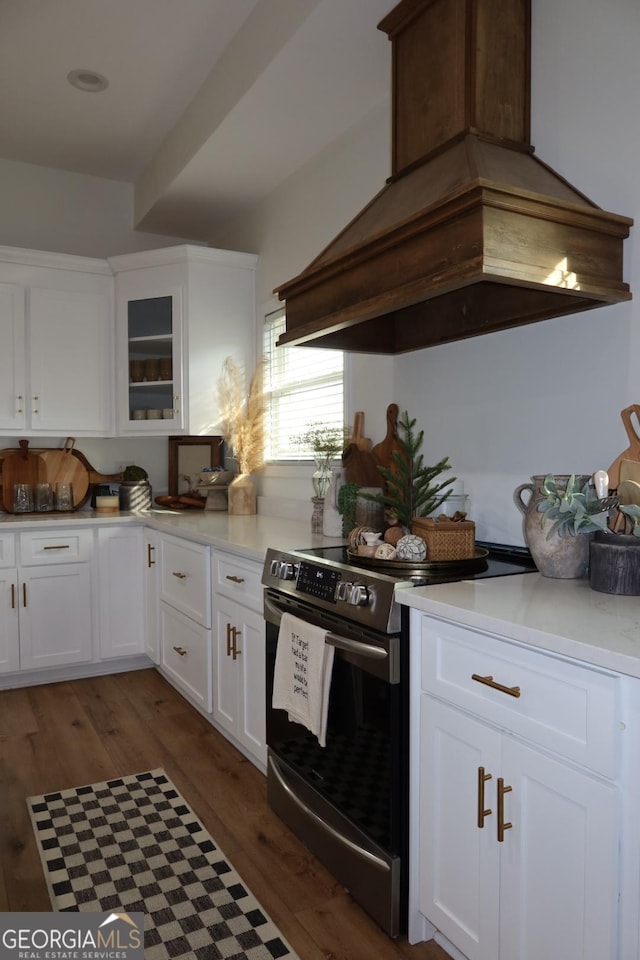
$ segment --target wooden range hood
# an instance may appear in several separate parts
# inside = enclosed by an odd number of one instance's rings
[[[275,291],[286,304],[286,330],[277,343],[328,347],[360,352],[394,354],[470,337],[630,299],[629,286],[622,281],[623,244],[633,220],[603,211],[535,156],[530,141],[530,0],[404,0],[378,25],[392,40],[392,175],[378,195],[301,274]]]

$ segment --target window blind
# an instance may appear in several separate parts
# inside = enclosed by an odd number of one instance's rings
[[[277,338],[285,331],[285,310],[281,309],[268,315],[265,320],[263,353],[265,360],[265,389],[267,396],[268,423],[267,460],[299,460],[312,458],[312,451],[293,442],[293,438],[303,433],[311,423],[315,423],[342,428],[344,423],[344,355],[342,351],[317,348],[291,347],[276,347]]]

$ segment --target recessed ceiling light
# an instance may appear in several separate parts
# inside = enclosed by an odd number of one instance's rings
[[[103,92],[108,86],[108,81],[106,77],[94,71],[85,69],[74,69],[67,75],[67,79],[71,85],[80,90],[86,92]]]

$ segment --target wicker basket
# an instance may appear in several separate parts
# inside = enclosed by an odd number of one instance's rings
[[[446,519],[414,518],[411,528],[412,533],[422,538],[427,546],[427,561],[451,561],[472,558],[475,554],[475,522],[466,520],[456,521]]]

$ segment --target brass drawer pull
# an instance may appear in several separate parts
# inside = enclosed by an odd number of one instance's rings
[[[245,582],[245,578],[239,577],[235,575],[226,575],[226,579],[238,584],[243,583]]]
[[[504,834],[507,829],[512,829],[513,825],[511,822],[505,822],[504,817],[504,795],[512,790],[512,786],[504,786],[504,778],[497,778],[497,796],[498,802],[497,825],[497,838],[498,842],[504,842]]]
[[[487,676],[483,677],[475,673],[471,675],[471,679],[516,698],[520,698],[521,692],[519,686],[508,687],[495,681],[492,676]]]
[[[182,580],[187,578],[187,574],[183,572],[172,572],[172,575],[177,578]]]
[[[477,825],[481,830],[484,826],[484,818],[492,814],[491,808],[485,809],[485,783],[492,779],[492,775],[485,773],[485,768],[482,766],[478,766],[478,790]]]
[[[63,550],[70,549],[70,544],[63,544],[61,545],[47,545],[43,547],[43,551],[52,550]]]
[[[181,647],[179,646],[173,646],[174,651],[180,656],[182,657],[187,655],[187,651]]]

